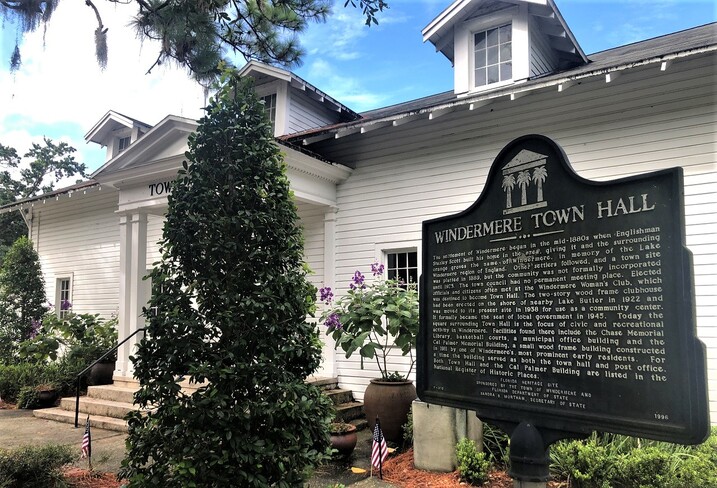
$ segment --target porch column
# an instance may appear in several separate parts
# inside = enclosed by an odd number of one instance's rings
[[[144,318],[142,310],[149,300],[149,288],[143,279],[146,273],[147,233],[147,213],[134,213],[120,215],[120,297],[118,336],[119,341],[124,340],[139,328],[144,327]],[[119,348],[115,372],[115,376],[128,377],[133,377],[133,367],[128,357],[134,353],[136,344],[142,339],[144,333],[139,333]]]
[[[119,215],[120,243],[120,263],[119,304],[118,341],[119,343],[129,336],[129,292],[131,288],[129,281],[130,274],[128,271],[132,253],[132,233],[128,215]],[[113,375],[120,377],[126,376],[129,360],[129,345],[126,343],[119,347],[117,354],[116,368]]]
[[[324,286],[335,289],[335,246],[336,216],[338,208],[332,207],[324,214]],[[325,334],[325,328],[323,324],[319,324],[320,337],[324,345],[322,350],[323,362],[321,368],[323,376],[334,377],[337,375],[335,342],[332,337]]]

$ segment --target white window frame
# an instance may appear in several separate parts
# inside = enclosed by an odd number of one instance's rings
[[[132,129],[128,127],[124,127],[113,132],[112,153],[112,157],[115,157],[128,148],[120,149],[120,140],[130,137],[130,145],[132,142]]]
[[[471,19],[456,25],[454,37],[454,61],[455,93],[465,96],[507,86],[528,79],[530,71],[530,55],[527,5],[521,5],[490,14],[476,19]],[[511,24],[512,60],[512,79],[475,87],[474,35],[507,24]]]
[[[512,54],[513,50],[512,39],[512,22],[499,25],[485,30],[480,30],[472,32],[472,56],[471,60],[472,68],[471,76],[472,86],[475,89],[480,89],[486,87],[493,87],[508,83],[513,81],[513,58]],[[510,50],[511,52],[510,64],[511,70],[511,77],[493,82],[488,81],[487,71],[490,66],[496,66],[498,70],[498,76],[501,77],[502,66],[507,62],[500,59],[501,51],[501,47],[507,43],[499,37],[497,46],[487,46],[489,31],[497,30],[499,35],[504,27],[508,27],[511,32]],[[476,67],[476,55],[475,36],[479,34],[483,34],[485,39],[486,45],[484,49],[486,58],[490,47],[494,47],[498,49],[498,61],[492,64],[488,64],[488,59],[481,68]],[[476,71],[480,69],[486,72],[486,82],[476,86]]]
[[[66,300],[67,300],[74,305],[73,301],[74,279],[72,272],[57,273],[55,280],[55,312],[58,318],[63,319],[70,311],[61,309],[62,295],[62,289],[61,284],[65,281],[69,281],[69,287]]]
[[[278,98],[276,93],[272,93],[260,98],[265,102],[265,110],[271,123],[274,130],[276,125],[277,101]]]
[[[376,260],[385,267],[384,272],[384,277],[388,278],[388,254],[406,252],[416,252],[417,258],[417,275],[419,283],[422,275],[421,248],[421,240],[409,240],[405,241],[401,241],[386,241],[375,244],[375,252]]]
[[[131,135],[120,137],[118,139],[118,153],[122,152],[128,148],[131,143]],[[126,145],[123,146],[123,141],[127,140],[125,141],[127,141]]]
[[[255,92],[260,99],[276,93],[276,105],[274,125],[274,136],[277,137],[286,134],[288,126],[289,110],[289,104],[288,83],[284,81],[279,80],[260,85],[255,87]]]

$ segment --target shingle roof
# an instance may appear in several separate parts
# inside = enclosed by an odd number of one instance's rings
[[[478,100],[499,97],[519,91],[528,91],[553,83],[599,75],[612,71],[616,71],[651,62],[656,62],[673,57],[685,56],[709,50],[717,50],[717,22],[599,52],[588,56],[589,63],[567,70],[537,77],[520,84],[481,92],[472,96],[456,96],[453,91],[445,92],[398,104],[361,113],[361,120],[340,124],[335,124],[288,135],[281,138],[294,141],[356,126],[360,126],[380,120],[428,110],[453,104],[467,104]]]

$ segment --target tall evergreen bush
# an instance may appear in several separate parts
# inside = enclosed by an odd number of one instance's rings
[[[38,324],[46,310],[46,298],[44,281],[38,255],[28,237],[20,237],[9,249],[0,268],[0,362],[11,362],[20,341],[27,339],[34,333],[35,328],[34,324]]]
[[[162,258],[151,274],[153,296],[151,300],[147,338],[140,342],[133,364],[141,386],[135,398],[141,407],[156,407],[149,415],[129,414],[128,452],[121,475],[130,479],[130,486],[196,486],[219,487],[300,486],[311,468],[327,454],[330,405],[318,389],[303,382],[319,365],[321,352],[317,332],[305,319],[314,307],[315,289],[307,280],[302,258],[303,242],[282,159],[260,101],[248,83],[227,72],[220,90],[210,103],[196,133],[190,137],[187,158],[170,195],[161,249]],[[202,386],[193,394],[180,393],[179,376]]]

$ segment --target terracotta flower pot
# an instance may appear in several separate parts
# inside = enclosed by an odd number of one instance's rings
[[[345,432],[332,432],[330,436],[332,449],[336,449],[338,451],[337,455],[344,456],[350,455],[353,451],[357,443],[357,430],[355,426],[348,424]]]
[[[364,394],[364,411],[370,428],[373,432],[376,417],[379,417],[382,432],[386,440],[395,443],[401,443],[403,439],[402,427],[407,421],[412,402],[417,398],[415,386],[410,380],[396,381],[384,381],[380,379],[372,379]]]

